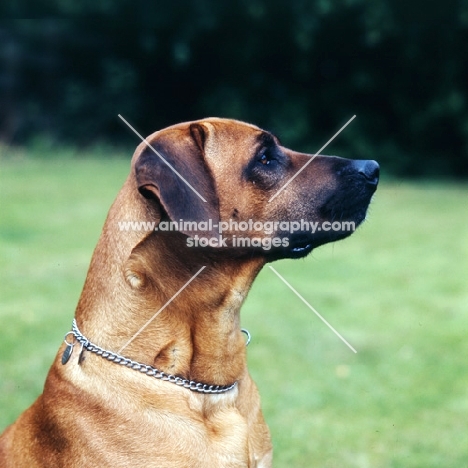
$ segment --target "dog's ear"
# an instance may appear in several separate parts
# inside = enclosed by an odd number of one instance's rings
[[[151,142],[151,147],[146,147],[139,156],[135,164],[135,174],[139,192],[147,199],[157,198],[171,220],[192,228],[188,230],[179,225],[179,230],[187,235],[193,235],[200,227],[193,229],[193,223],[209,223],[213,225],[219,223],[219,202],[213,177],[206,163],[204,156],[204,150],[208,129],[201,124],[194,123],[186,127],[169,129],[158,134]],[[212,231],[203,233],[213,235]]]

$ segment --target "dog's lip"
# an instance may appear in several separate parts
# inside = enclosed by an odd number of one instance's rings
[[[291,240],[289,247],[289,251],[294,257],[299,256],[299,257],[307,255],[313,248],[313,243],[311,239],[301,235],[296,238]]]
[[[309,243],[303,246],[292,246],[290,251],[298,253],[303,252],[313,247],[311,243]]]
[[[309,233],[301,232],[296,232],[290,236],[290,243],[289,245],[291,249],[294,248],[299,248],[297,249],[305,248],[313,242]]]

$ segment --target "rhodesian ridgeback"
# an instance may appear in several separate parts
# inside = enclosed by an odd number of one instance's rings
[[[268,428],[262,415],[258,391],[248,372],[246,362],[246,339],[240,327],[240,308],[256,275],[265,264],[277,259],[304,257],[317,246],[349,236],[353,230],[341,228],[337,221],[355,227],[362,222],[378,182],[379,168],[377,162],[298,153],[283,147],[275,136],[250,124],[224,119],[213,118],[181,124],[156,132],[137,147],[131,163],[131,171],[110,210],[92,259],[71,330],[66,336],[46,379],[43,394],[0,437],[0,468],[165,467],[271,467],[272,447]]]

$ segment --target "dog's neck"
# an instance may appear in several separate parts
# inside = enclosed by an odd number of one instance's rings
[[[187,247],[185,235],[178,233],[150,233],[130,251],[129,246],[134,243],[134,238],[125,245],[125,241],[113,246],[109,244],[108,229],[116,229],[107,223],[93,256],[81,298],[76,311],[76,319],[84,334],[98,345],[145,364],[151,365],[165,372],[189,379],[217,385],[229,385],[239,379],[246,367],[245,348],[245,339],[240,329],[240,309],[253,281],[265,262],[261,257],[247,258],[233,258],[231,254],[223,255],[202,249],[197,250]],[[176,293],[204,266],[206,267],[192,282],[175,297]],[[217,268],[210,268],[214,261]],[[103,270],[108,275],[103,277]],[[139,330],[148,323],[144,330]]]

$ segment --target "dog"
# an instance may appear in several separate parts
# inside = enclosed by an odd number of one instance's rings
[[[154,133],[136,148],[128,177],[111,208],[92,258],[71,331],[67,333],[46,379],[43,394],[0,437],[0,468],[109,467],[173,467],[271,467],[272,446],[268,428],[263,418],[258,391],[246,368],[246,340],[240,326],[240,309],[255,277],[266,263],[285,258],[302,258],[320,245],[347,237],[352,231],[338,228],[337,221],[358,226],[363,220],[379,179],[379,166],[375,161],[349,160],[340,157],[302,154],[283,147],[276,136],[251,124],[227,119],[212,118],[178,124]],[[336,229],[309,229],[307,223],[334,225]],[[135,221],[149,222],[150,229],[135,228]]]

